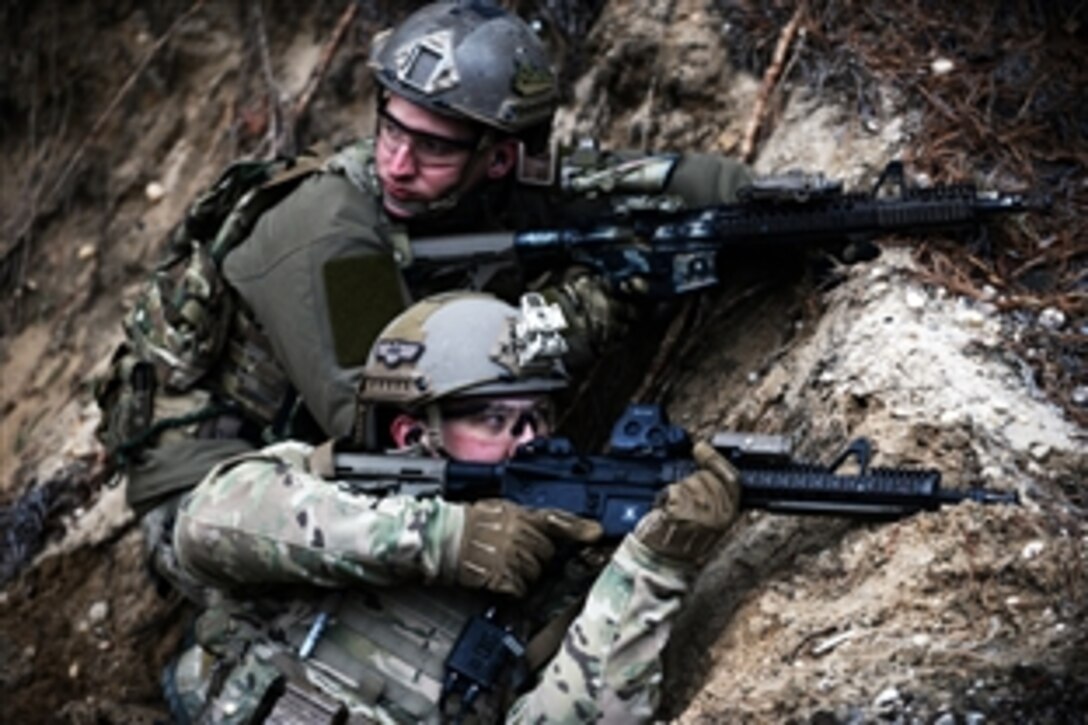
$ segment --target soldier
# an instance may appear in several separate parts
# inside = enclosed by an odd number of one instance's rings
[[[184,575],[214,589],[213,604],[196,623],[197,644],[185,651],[163,681],[179,722],[336,722],[347,713],[361,722],[436,722],[447,718],[523,722],[646,722],[654,715],[662,679],[659,658],[691,580],[735,517],[739,492],[733,468],[709,447],[698,447],[702,470],[667,488],[656,506],[613,552],[596,548],[549,568],[555,550],[592,542],[601,534],[599,524],[552,509],[530,510],[500,499],[461,503],[403,495],[399,481],[368,482],[364,491],[317,473],[329,469],[326,449],[287,441],[221,464],[187,497],[179,512],[174,541]],[[531,347],[517,308],[480,293],[448,293],[416,303],[385,328],[370,352],[358,396],[370,446],[394,445],[401,455],[495,463],[511,456],[517,446],[552,430],[549,396],[567,383],[555,344]],[[460,637],[472,659],[506,663],[492,682],[464,682],[450,676],[449,659]]]
[[[192,256],[177,287],[156,294],[130,316],[126,346],[119,352],[107,393],[101,397],[106,445],[127,456],[127,500],[140,516],[156,559],[154,568],[170,578],[171,561],[162,558],[179,494],[195,485],[219,460],[287,436],[316,442],[351,432],[355,392],[370,343],[379,329],[413,299],[442,290],[485,288],[511,300],[526,288],[524,270],[512,269],[486,280],[462,265],[411,265],[407,239],[421,236],[533,227],[553,223],[559,211],[572,204],[605,205],[617,193],[701,205],[729,201],[748,178],[743,166],[715,156],[662,154],[620,168],[621,156],[583,150],[556,163],[563,171],[545,176],[579,183],[541,185],[525,161],[544,152],[558,96],[555,76],[544,47],[525,23],[488,0],[428,4],[405,20],[396,30],[374,38],[370,62],[381,93],[374,137],[342,149],[296,185],[248,229],[232,215],[208,256],[194,244],[181,251]],[[572,343],[586,358],[615,337],[628,311],[606,283],[581,269],[554,274],[542,292],[562,306],[572,329]],[[219,245],[233,234],[245,234],[235,244]]]

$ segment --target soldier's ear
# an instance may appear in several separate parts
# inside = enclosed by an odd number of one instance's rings
[[[424,431],[423,424],[415,418],[405,413],[401,413],[394,418],[390,425],[390,435],[395,444],[399,448],[403,448],[419,443],[422,439]]]
[[[488,177],[492,179],[499,179],[509,174],[516,164],[517,156],[517,140],[509,138],[498,142],[492,148],[487,170]]]

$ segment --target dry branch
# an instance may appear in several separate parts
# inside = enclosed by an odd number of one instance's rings
[[[267,123],[266,135],[262,145],[268,148],[270,155],[274,156],[288,150],[282,123],[282,112],[279,87],[273,70],[264,18],[260,0],[251,5],[256,27],[258,53],[266,87]]]
[[[747,164],[753,160],[756,148],[756,141],[766,113],[770,97],[779,79],[785,60],[786,54],[796,35],[806,11],[807,4],[803,2],[798,5],[790,20],[781,32],[770,64],[766,71],[751,114],[745,130],[740,149],[740,156]]]
[[[675,358],[674,354],[682,338],[682,333],[689,328],[695,308],[695,297],[688,297],[683,300],[681,308],[674,316],[669,325],[659,349],[641,383],[635,393],[631,396],[631,400],[637,402],[650,400],[650,394],[660,383],[662,374]]]
[[[332,59],[342,42],[347,30],[353,22],[358,12],[359,3],[352,1],[345,8],[338,21],[330,38],[324,48],[318,62],[312,71],[291,112],[288,126],[293,136],[297,134],[297,128],[299,121],[306,112],[316,91],[327,72]]]

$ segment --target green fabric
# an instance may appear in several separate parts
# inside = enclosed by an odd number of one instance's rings
[[[737,161],[716,155],[695,153],[689,153],[681,156],[667,184],[666,193],[680,195],[689,209],[736,201],[736,190],[750,183],[751,172],[743,165]]]
[[[241,439],[187,439],[148,450],[143,461],[129,468],[126,489],[126,502],[140,517],[172,494],[195,487],[215,465],[233,456],[254,450],[251,445]]]
[[[344,333],[335,336],[328,308],[344,309],[344,318],[365,309],[364,301],[382,293],[360,292],[349,262],[345,270],[338,270],[337,260],[373,257],[391,261],[391,244],[386,240],[388,228],[378,201],[338,174],[316,174],[306,179],[287,198],[262,216],[250,237],[228,254],[223,265],[224,274],[252,312],[270,343],[275,356],[319,427],[330,437],[349,435],[355,416],[355,393],[362,366],[342,364],[335,337],[348,338]],[[355,326],[338,322],[340,330],[347,328],[362,341],[355,342],[353,350],[365,350],[368,342]],[[326,284],[328,264],[333,263],[332,281],[340,288],[331,304]],[[399,307],[405,300],[398,277],[397,288],[385,291]]]
[[[328,261],[324,266],[323,271],[329,315],[337,361],[341,367],[351,367],[365,364],[370,347],[385,325],[403,309],[400,290],[400,275],[391,256],[370,254],[363,256],[342,257]]]

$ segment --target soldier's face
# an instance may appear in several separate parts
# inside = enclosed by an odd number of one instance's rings
[[[443,410],[442,434],[446,449],[451,457],[458,460],[485,463],[497,463],[511,458],[518,447],[538,437],[550,435],[553,417],[550,401],[544,397],[527,397],[497,398],[481,399],[459,409]]]
[[[391,95],[379,113],[375,161],[378,178],[383,188],[383,205],[388,213],[399,218],[408,218],[418,213],[418,205],[439,200],[457,191],[462,193],[471,189],[487,178],[499,178],[509,172],[516,160],[516,143],[509,139],[481,147],[481,130],[474,125],[437,114],[398,96]]]
[[[526,396],[522,397],[485,397],[462,400],[441,408],[442,439],[447,453],[453,458],[461,461],[483,463],[497,463],[511,458],[518,447],[538,437],[550,435],[554,419],[552,403],[547,396]],[[390,435],[397,446],[403,447],[415,442],[428,443],[423,434],[426,424],[423,419],[401,414],[391,422]]]
[[[390,96],[379,116],[375,159],[378,177],[383,187],[383,203],[390,214],[400,217],[412,216],[411,203],[424,203],[441,199],[460,185],[467,189],[476,184],[486,171],[478,161],[479,131],[469,124],[439,115],[397,96]]]

